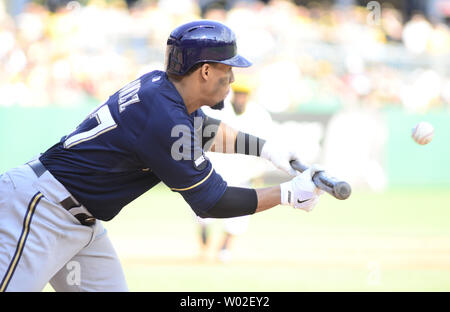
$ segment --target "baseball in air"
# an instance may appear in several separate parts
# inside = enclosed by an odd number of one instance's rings
[[[418,122],[412,130],[412,137],[416,143],[420,144],[421,145],[425,145],[429,143],[433,139],[434,133],[434,128],[430,123],[421,121],[423,122]]]

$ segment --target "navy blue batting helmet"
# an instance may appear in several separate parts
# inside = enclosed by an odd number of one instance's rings
[[[226,26],[218,22],[205,20],[201,20],[188,23],[180,26],[173,30],[169,37],[167,42],[166,59],[166,72],[172,74],[179,75],[183,75],[193,66],[198,63],[207,62],[215,62],[237,67],[247,67],[251,66],[251,62],[237,54],[236,39],[234,32]]]

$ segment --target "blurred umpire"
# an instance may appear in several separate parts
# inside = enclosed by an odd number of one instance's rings
[[[261,189],[230,187],[214,169],[203,153],[208,148],[215,152],[238,153],[265,158],[281,169],[295,175],[289,164],[290,160],[299,158],[288,148],[233,129],[220,121],[206,116],[200,108],[204,106],[220,109],[234,79],[232,67],[247,67],[252,64],[237,53],[235,35],[227,26],[216,22],[201,20],[179,26],[170,35],[167,42],[166,70],[150,72],[124,86],[91,112],[79,126],[42,154],[23,165],[3,173],[0,177],[0,291],[41,291],[49,281],[56,291],[127,291],[127,286],[119,260],[100,221],[108,221],[118,214],[123,207],[162,181],[173,191],[180,193],[196,214],[201,217],[225,218],[253,214],[281,204],[310,211],[317,202],[320,193],[311,181],[311,169],[278,186]],[[81,274],[79,279],[71,279],[69,274],[76,267]]]

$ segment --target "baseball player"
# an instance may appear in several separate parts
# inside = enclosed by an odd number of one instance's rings
[[[257,213],[281,204],[310,211],[316,204],[321,194],[310,178],[315,171],[314,167],[280,185],[261,189],[230,187],[214,169],[204,154],[205,149],[263,157],[277,166],[293,174],[289,161],[296,157],[289,149],[233,129],[218,120],[210,118],[201,111],[202,105],[220,109],[234,79],[232,67],[247,67],[252,64],[237,53],[235,35],[227,26],[216,22],[201,20],[178,26],[168,37],[165,71],[152,71],[131,82],[109,97],[106,102],[95,108],[77,128],[38,157],[25,164],[4,173],[0,176],[0,291],[40,291],[49,282],[56,291],[128,291],[121,265],[101,222],[111,220],[129,203],[162,181],[173,191],[178,192],[199,217],[227,218]],[[79,281],[67,278],[74,266],[81,274]]]
[[[272,119],[269,113],[251,100],[252,94],[252,86],[251,77],[244,74],[236,74],[235,81],[231,84],[232,94],[225,100],[225,106],[223,110],[214,110],[208,107],[203,108],[204,113],[211,117],[218,119],[230,126],[250,134],[265,138],[270,137],[273,123]],[[251,186],[251,179],[258,177],[269,168],[268,164],[261,159],[256,159],[242,155],[237,154],[231,155],[227,154],[206,152],[206,155],[209,159],[217,172],[226,180],[229,186],[245,187],[247,188]],[[241,235],[247,231],[250,215],[246,215],[238,217],[221,219],[204,218],[196,217],[199,227],[201,252],[201,256],[205,258],[210,240],[210,229],[214,220],[223,220],[223,235],[217,255],[220,262],[228,262],[231,258],[231,247],[235,237]]]

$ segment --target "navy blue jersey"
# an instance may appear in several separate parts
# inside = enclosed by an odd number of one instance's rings
[[[169,80],[165,72],[153,71],[126,85],[93,111],[77,128],[74,132],[62,138],[60,142],[45,152],[40,158],[45,167],[66,187],[69,192],[97,218],[103,220],[110,220],[126,205],[161,181],[173,190],[179,192],[195,212],[207,211],[219,200],[226,190],[227,184],[213,169],[208,159],[204,157],[201,141],[196,134],[201,128],[201,122],[205,116],[200,109],[190,115],[181,97],[174,86]]]

